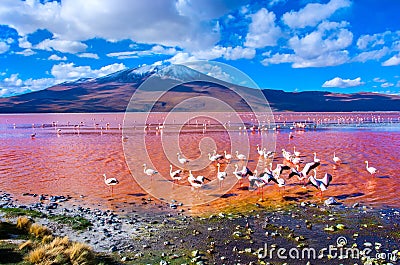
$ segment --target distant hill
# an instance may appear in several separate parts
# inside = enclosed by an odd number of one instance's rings
[[[0,98],[0,113],[34,113],[57,112],[124,112],[132,95],[140,85],[153,74],[165,70],[160,67],[145,66],[138,68],[124,70],[96,79],[80,79],[73,82],[66,82],[43,90],[17,96],[5,98]],[[262,89],[263,93],[274,111],[338,112],[343,111],[400,111],[400,96],[372,93],[339,94],[327,92],[312,91],[308,92],[286,92],[279,90]],[[162,74],[184,79],[190,76],[204,81],[193,82],[175,87],[163,98],[153,111],[168,111],[174,106],[183,100],[198,95],[206,95],[226,101],[236,110],[246,111],[245,103],[239,96],[220,84],[213,83],[213,78],[204,75],[185,66],[180,66],[169,70],[175,72]],[[251,88],[243,88],[246,93],[251,92]]]

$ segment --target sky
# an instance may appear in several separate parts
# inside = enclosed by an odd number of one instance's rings
[[[259,87],[289,91],[328,91],[338,93],[373,92],[400,95],[400,0],[274,0],[257,1],[243,0],[84,0],[60,0],[56,1],[42,0],[0,0],[0,97],[6,97],[40,90],[62,82],[85,78],[100,77],[123,69],[155,64],[176,64],[201,60],[211,60],[228,64],[247,74]]]

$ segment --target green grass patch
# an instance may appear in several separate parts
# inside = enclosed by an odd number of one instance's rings
[[[90,221],[83,217],[77,216],[78,217],[64,216],[60,215],[57,215],[53,216],[49,216],[49,219],[54,221],[57,222],[68,225],[73,229],[76,230],[84,230],[89,227],[93,225],[92,224]]]
[[[43,217],[44,214],[38,211],[25,209],[19,208],[0,208],[0,211],[4,212],[6,217],[16,217],[26,215],[26,216],[35,217]]]

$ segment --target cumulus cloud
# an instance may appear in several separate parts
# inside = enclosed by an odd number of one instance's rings
[[[95,78],[100,77],[122,70],[126,68],[125,64],[120,63],[116,63],[102,67],[99,69],[93,69],[89,66],[75,66],[74,63],[59,63],[61,64],[54,65],[51,70],[51,74],[55,77],[57,83],[66,81],[75,80],[81,78]]]
[[[219,39],[219,32],[212,31],[217,23],[213,21],[232,9],[240,6],[244,2],[223,0],[216,1],[206,0],[202,1],[180,0],[154,0],[150,2],[125,0],[104,1],[92,1],[70,0],[60,2],[56,1],[43,1],[35,0],[23,1],[5,0],[0,2],[0,23],[10,25],[18,31],[19,35],[24,36],[34,32],[39,29],[46,29],[52,33],[57,40],[82,41],[94,38],[102,38],[112,41],[124,40],[128,38],[137,42],[146,43],[157,43],[167,46],[175,46],[198,49],[213,46]]]
[[[20,78],[18,74],[13,74],[9,77],[5,78],[0,82],[0,86],[3,88],[0,91],[0,97],[5,97],[17,95],[35,91],[51,86],[55,83],[53,78],[43,78],[35,80],[31,78],[24,81]]]
[[[30,78],[26,80],[21,79],[18,74],[12,74],[0,81],[0,87],[3,87],[0,91],[0,97],[6,97],[25,93],[35,91],[42,90],[49,87],[62,82],[75,80],[81,78],[85,78],[89,77],[94,78],[101,77],[124,69],[127,67],[123,64],[116,63],[104,66],[99,69],[93,69],[89,66],[76,66],[72,63],[59,63],[61,64],[54,65],[51,70],[52,78],[46,78],[34,79]]]
[[[110,57],[116,57],[119,59],[123,59],[136,58],[145,56],[162,55],[174,55],[178,52],[177,51],[174,47],[164,47],[160,45],[156,45],[151,48],[152,49],[144,50],[138,50],[130,51],[116,52],[108,53],[107,56]],[[136,46],[131,46],[134,47]]]
[[[345,22],[340,23],[324,21],[318,25],[317,29],[307,34],[302,37],[297,35],[292,37],[288,40],[288,46],[294,53],[280,53],[272,54],[269,52],[262,55],[266,57],[261,61],[264,65],[284,63],[292,63],[292,68],[319,67],[340,65],[349,61],[349,52],[345,49],[352,44],[353,34],[345,28],[349,24]]]
[[[249,26],[249,30],[246,36],[245,46],[255,48],[262,48],[268,46],[275,46],[278,40],[282,34],[281,30],[275,23],[276,17],[274,13],[267,10],[268,9],[263,8],[256,13],[250,16],[252,21]]]
[[[17,52],[14,53],[25,56],[30,56],[36,54],[36,52],[29,48],[27,49],[25,49],[21,51]]]
[[[190,62],[202,60],[211,60],[221,58],[228,60],[251,59],[255,57],[256,53],[255,49],[252,48],[242,47],[241,46],[231,47],[216,46],[210,49],[198,51],[191,53],[183,52],[179,52],[171,58],[166,61],[174,64],[178,64],[186,62]]]
[[[312,3],[307,4],[305,7],[296,12],[292,11],[285,13],[282,17],[283,22],[291,28],[304,28],[308,26],[316,26],[322,21],[328,18],[338,10],[342,8],[349,7],[352,3],[348,0],[332,0],[326,4]]]
[[[336,77],[331,80],[326,81],[322,86],[323,87],[333,87],[344,88],[360,86],[365,84],[365,82],[362,82],[360,77],[353,79],[343,79],[339,77]]]
[[[358,62],[365,62],[369,60],[379,60],[390,52],[390,49],[386,47],[381,48],[383,49],[369,51],[363,52],[357,55],[353,58],[353,61]]]
[[[55,39],[47,39],[34,46],[35,49],[40,49],[48,51],[52,51],[53,50],[65,53],[76,53],[85,51],[87,47],[87,45],[83,43],[78,41],[74,41]]]
[[[395,84],[388,82],[386,82],[382,84],[381,85],[382,88],[393,87],[394,85]]]
[[[79,56],[77,57],[86,58],[99,59],[99,56],[97,54],[93,53],[80,53],[75,55]]]
[[[384,62],[383,61],[382,66],[393,66],[400,65],[400,53],[398,54],[397,54],[393,56]]]
[[[372,80],[375,82],[382,83],[386,82],[386,80],[378,77],[377,77]]]
[[[53,54],[47,59],[52,60],[59,61],[63,61],[67,60],[67,57],[65,56],[61,57],[55,54]]]
[[[10,47],[6,42],[0,42],[0,54],[4,53],[8,51]]]
[[[22,36],[24,37],[21,37],[18,39],[19,47],[24,49],[28,49],[32,48],[32,44],[27,40],[27,36]]]

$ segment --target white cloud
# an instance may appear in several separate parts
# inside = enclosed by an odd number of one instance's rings
[[[99,56],[97,54],[93,53],[80,53],[75,55],[79,56],[77,57],[86,58],[99,59]]]
[[[304,8],[300,9],[298,12],[292,11],[285,13],[282,17],[283,22],[291,28],[303,28],[309,26],[315,26],[322,21],[328,18],[338,10],[342,8],[349,7],[352,3],[348,0],[332,0],[326,4],[312,3],[307,4]]]
[[[256,53],[255,49],[251,48],[241,47],[242,46],[230,47],[216,46],[210,49],[198,51],[191,53],[183,52],[179,52],[171,58],[166,61],[171,62],[169,63],[177,64],[202,60],[211,60],[221,58],[228,60],[249,59],[254,58]]]
[[[6,42],[0,42],[0,54],[4,53],[8,51],[10,47]]]
[[[122,70],[126,68],[125,64],[120,63],[116,63],[109,65],[103,67],[99,69],[93,69],[89,66],[75,66],[74,63],[59,63],[61,64],[54,65],[51,70],[51,74],[55,77],[57,83],[66,81],[75,80],[81,78],[95,78],[100,77]]]
[[[40,49],[50,51],[54,50],[57,51],[65,53],[76,53],[85,51],[87,47],[87,45],[83,43],[78,41],[74,41],[55,39],[47,39],[34,46],[35,49]]]
[[[303,58],[308,59],[314,58],[331,52],[335,52],[346,48],[352,44],[353,34],[348,30],[342,27],[347,26],[347,23],[327,22],[323,22],[318,26],[317,30],[312,32],[301,38],[297,36],[292,37],[288,42],[290,47],[294,50],[295,54]]]
[[[67,60],[67,57],[65,56],[61,57],[55,54],[51,54],[53,55],[49,56],[48,60],[63,61]]]
[[[36,54],[36,52],[29,48],[27,49],[23,49],[25,50],[18,52],[14,52],[17,54],[25,56],[30,56]]]
[[[255,48],[260,48],[268,46],[275,46],[278,40],[282,34],[281,29],[277,26],[275,24],[276,17],[274,13],[267,10],[268,9],[263,8],[256,13],[250,16],[252,20],[251,24],[249,26],[249,31],[246,36],[245,46]]]
[[[389,48],[385,47],[382,48],[382,49],[363,52],[355,56],[352,60],[356,62],[365,62],[369,60],[379,60],[390,52]]]
[[[28,49],[32,48],[32,44],[27,40],[27,36],[22,36],[24,37],[20,37],[18,40],[19,44],[19,47],[24,49]]]
[[[0,81],[0,85],[2,88],[0,91],[0,97],[6,97],[25,93],[40,90],[44,88],[52,86],[54,83],[54,79],[50,78],[45,78],[33,80],[31,78],[24,81],[20,79],[18,74],[12,74],[11,76],[4,79],[5,80]]]
[[[393,87],[394,85],[395,84],[388,82],[386,82],[382,84],[381,85],[382,88]]]
[[[382,83],[386,82],[386,80],[378,77],[377,77],[373,79],[373,81],[378,83]]]
[[[388,31],[384,33],[375,34],[371,35],[361,35],[357,41],[357,45],[358,49],[363,50],[368,48],[372,48],[379,45],[383,45],[385,43],[384,39],[385,35],[390,34],[390,32]]]
[[[331,80],[326,81],[322,86],[323,87],[335,87],[344,88],[360,86],[365,84],[365,82],[362,82],[360,77],[353,79],[343,79],[339,77],[336,77]]]
[[[397,82],[395,86],[397,87],[400,87],[400,80],[398,81]]]
[[[119,59],[123,59],[136,58],[145,56],[162,55],[174,55],[178,52],[175,48],[171,47],[164,47],[160,45],[156,45],[151,48],[152,49],[146,50],[138,50],[132,51],[116,52],[108,53],[107,56],[110,57],[116,57]]]
[[[219,39],[219,32],[212,31],[216,24],[213,19],[219,18],[230,10],[240,6],[243,2],[226,0],[218,1],[206,0],[202,1],[180,0],[181,1],[171,0],[135,1],[128,0],[96,1],[66,0],[61,3],[57,1],[46,1],[32,0],[26,1],[4,0],[0,2],[0,24],[12,25],[22,37],[39,29],[46,29],[52,33],[55,39],[74,41],[82,41],[94,38],[102,38],[112,41],[130,39],[140,43],[157,43],[167,46],[177,46],[192,49],[198,49],[212,47]]]
[[[93,69],[89,66],[76,66],[72,63],[61,63],[52,67],[51,72],[53,78],[30,79],[24,80],[20,79],[18,74],[12,74],[0,81],[0,87],[3,87],[0,91],[0,97],[6,97],[25,93],[44,89],[65,81],[70,81],[78,79],[84,77],[90,77],[95,78],[100,77],[125,69],[126,67],[125,65],[116,63],[102,67],[99,69]]]
[[[397,54],[393,56],[389,59],[382,63],[382,66],[393,66],[400,65],[400,53],[398,54]]]

